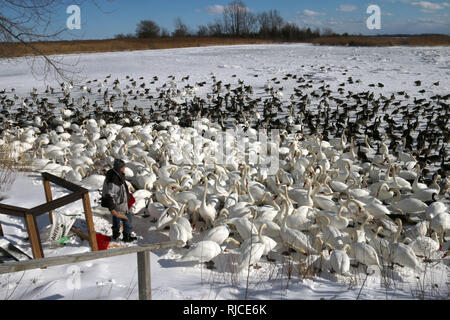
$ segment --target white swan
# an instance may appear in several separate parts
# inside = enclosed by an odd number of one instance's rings
[[[170,195],[168,191],[170,187],[171,188],[174,189],[178,187],[178,184],[169,184],[165,186],[163,191],[162,192],[160,191],[155,193],[155,197],[157,201],[167,207],[171,207],[172,206],[176,208],[179,208],[180,206],[177,200],[176,200]]]
[[[76,168],[67,172],[64,171],[62,174],[61,178],[62,178],[74,183],[81,182],[82,180],[85,176],[86,175],[85,172],[81,166],[77,166]]]
[[[379,232],[384,228],[380,226],[379,226],[376,231],[373,238],[369,240],[369,244],[373,247],[374,247],[378,255],[379,259],[381,259],[381,262],[389,262],[390,260],[390,252],[389,247],[390,249],[390,243],[388,240],[381,238],[378,237]]]
[[[215,196],[223,203],[231,191],[234,187],[233,185],[230,191],[225,190],[222,186],[219,185],[219,178],[216,174],[212,174],[213,177],[215,182],[214,184],[214,188]]]
[[[207,231],[203,238],[203,241],[213,241],[219,244],[220,246],[229,236],[230,232],[230,228],[226,225],[219,225]]]
[[[332,270],[337,273],[342,275],[349,276],[351,275],[350,270],[350,259],[347,253],[351,250],[350,245],[346,244],[341,250],[337,249],[335,249],[331,252],[329,260],[329,264]]]
[[[347,212],[351,212],[353,211],[349,208],[350,203],[354,203],[358,208],[358,214],[361,213],[362,207],[359,203],[354,200],[349,198],[339,209],[337,215],[333,212],[323,211],[318,211],[317,216],[325,215],[329,220],[330,225],[334,226],[335,227],[340,230],[346,229],[351,219],[342,216],[344,209],[347,209]],[[355,217],[357,216],[356,214]]]
[[[318,216],[316,219],[319,224],[320,226],[321,224],[322,237],[321,237],[324,243],[328,244],[333,248],[339,248],[344,246],[343,238],[343,234],[335,227],[331,225],[330,226],[330,221],[327,216]]]
[[[437,183],[437,181],[440,177],[440,175],[435,175],[434,179],[433,180],[433,187],[428,188],[424,188],[416,191],[411,194],[411,197],[420,200],[424,202],[431,201],[435,201],[437,196],[438,196],[440,191],[440,187]]]
[[[264,244],[265,248],[264,249],[263,256],[267,256],[269,252],[270,252],[276,248],[278,244],[275,240],[268,236],[263,235],[263,231],[267,226],[265,223],[260,226],[259,230],[258,235],[253,235],[252,237],[247,239],[242,243],[241,247],[243,247],[251,244],[252,243],[260,242]]]
[[[314,249],[310,240],[307,235],[302,232],[298,230],[287,227],[286,221],[288,216],[288,209],[289,207],[287,203],[285,205],[285,213],[281,227],[281,230],[280,234],[283,241],[287,246],[291,247],[295,250],[304,254],[317,254],[315,247]]]
[[[390,190],[390,189],[387,183],[382,183],[378,189],[377,193],[376,194],[376,198],[378,198],[380,200],[386,200],[391,199],[394,195],[394,191]]]
[[[176,212],[175,215],[172,220],[170,224],[169,237],[171,241],[176,241],[180,240],[184,243],[180,246],[184,246],[186,245],[188,240],[192,239],[192,229],[189,224],[189,229],[187,229],[185,224],[186,223],[179,219],[181,219],[186,206],[184,203],[177,214]]]
[[[239,234],[243,240],[245,240],[249,238],[253,235],[254,235],[258,234],[258,231],[256,227],[252,221],[245,217],[240,217],[242,218],[232,218],[227,221],[228,224],[230,224],[234,225]]]
[[[272,205],[263,205],[264,206],[259,206],[256,208],[256,212],[257,216],[256,220],[264,220],[273,221],[278,214],[279,206],[275,207]],[[272,204],[274,203],[273,199],[272,201]]]
[[[396,165],[393,165],[393,169],[392,173],[393,177],[393,182],[390,186],[392,187],[390,188],[395,188],[400,190],[403,191],[411,192],[412,191],[412,187],[410,183],[406,180],[398,176],[397,177],[397,173],[400,169],[400,167]]]
[[[191,248],[178,260],[181,261],[197,261],[201,263],[206,262],[211,262],[211,260],[218,256],[222,251],[221,247],[215,241],[207,240],[205,241],[201,241],[193,244]]]
[[[368,203],[362,208],[371,215],[376,218],[385,218],[391,213],[389,209],[386,206],[375,201],[372,201]]]
[[[198,200],[200,200],[199,199],[198,195],[194,192],[190,191],[181,191],[183,192],[179,192],[174,195],[174,199],[178,202],[184,204],[184,203],[188,203],[189,201]]]
[[[262,230],[265,225],[263,224],[260,229],[258,235],[250,238],[243,242],[241,246],[241,251],[239,257],[239,261],[237,265],[237,270],[242,270],[256,264],[260,260],[263,255],[267,255],[276,245],[274,241],[268,237],[262,235]]]
[[[434,231],[440,234],[440,242],[441,248],[444,241],[445,232],[447,232],[450,228],[450,214],[445,212],[442,212],[433,217],[430,222],[430,228]]]
[[[349,186],[345,183],[341,181],[336,180],[332,180],[332,179],[329,175],[326,180],[325,183],[328,183],[331,188],[334,192],[338,192],[342,193],[347,192]]]
[[[286,222],[288,227],[302,231],[306,231],[310,229],[314,224],[314,218],[313,209],[307,206],[304,206],[297,208],[294,212],[287,217],[287,221]]]
[[[228,196],[225,198],[224,203],[224,208],[229,208],[233,206],[238,203],[239,199],[238,188],[238,182],[236,181],[230,189]]]
[[[391,263],[396,263],[402,266],[408,267],[414,270],[416,269],[420,269],[420,265],[412,247],[408,246],[403,243],[398,243],[398,238],[402,230],[402,221],[397,217],[396,222],[398,225],[398,231],[394,236],[393,243],[391,243],[389,248],[390,254],[390,259]]]
[[[149,191],[144,189],[140,189],[133,193],[133,195],[136,199],[140,198],[149,199],[152,195],[153,194]]]
[[[158,171],[157,172],[158,177],[154,184],[156,184],[164,188],[165,186],[176,183],[176,180],[171,177],[170,176],[176,167],[170,166],[169,167],[165,166],[158,169],[154,168]]]
[[[135,198],[135,202],[130,209],[130,212],[135,215],[144,215],[147,211],[147,209],[148,199],[139,197],[140,198]]]
[[[418,199],[410,197],[403,199],[401,199],[401,195],[398,189],[394,190],[397,194],[392,205],[391,206],[395,209],[399,209],[406,214],[411,213],[416,213],[425,212],[428,207],[428,205]]]
[[[425,189],[429,187],[425,184],[417,182],[420,176],[420,166],[418,163],[415,168],[416,168],[416,177],[413,183],[412,184],[412,191],[415,192],[422,190],[420,189]]]
[[[366,233],[364,228],[367,223],[373,219],[374,218],[370,215],[367,215],[365,219],[361,224],[359,229],[351,229],[349,232],[350,239],[351,239],[356,242],[366,243],[367,241]]]
[[[315,206],[323,210],[333,211],[337,211],[338,209],[338,204],[332,200],[330,196],[335,194],[318,194],[319,190],[320,190],[321,184],[317,182],[313,182],[313,186],[314,185],[318,186],[311,192],[310,198],[311,197]]]
[[[31,165],[31,169],[34,171],[39,171],[43,170],[44,167],[51,162],[52,162],[52,160],[44,158],[34,158],[32,163]],[[0,145],[1,147],[1,143]]]
[[[432,257],[434,253],[440,249],[440,244],[439,239],[437,235],[437,233],[433,232],[432,237],[422,236],[418,237],[408,244],[413,250],[415,254],[419,257],[419,256],[428,258]]]
[[[256,207],[256,211],[253,211],[254,216],[253,217],[253,222],[258,230],[264,224],[266,224],[264,234],[270,237],[274,238],[278,238],[280,234],[281,229],[279,224],[274,221],[275,217],[280,213],[273,206],[269,206]],[[278,210],[282,210],[278,207],[277,205]]]
[[[148,172],[145,170],[140,172],[139,172],[135,175],[134,179],[136,186],[136,188],[141,189],[153,190],[153,185],[157,179],[156,174],[152,172]]]
[[[381,267],[380,265],[378,256],[376,251],[373,247],[368,244],[364,242],[354,242],[350,244],[350,257],[365,265],[369,267],[373,265],[378,266],[381,271]]]
[[[289,193],[288,191],[289,198],[293,200],[298,206],[307,206],[312,208],[314,206],[314,202],[312,198],[312,183],[308,178],[305,182],[305,183],[308,187],[307,191],[298,189],[292,189]]]
[[[150,199],[149,203],[147,205],[146,211],[150,218],[158,220],[165,211],[166,211],[166,207],[162,204],[158,202],[153,202],[152,198],[150,196],[149,200]]]
[[[402,139],[402,146],[400,150],[398,152],[398,159],[404,163],[410,162],[412,161],[416,162],[416,160],[414,156],[412,155],[415,153],[417,153],[417,151],[413,151],[409,153],[405,153],[404,150],[406,146],[406,139],[404,136]]]
[[[243,246],[242,247],[239,254],[239,260],[236,267],[238,272],[239,271],[243,270],[246,268],[250,268],[250,266],[255,265],[261,258],[264,253],[265,249],[265,245],[261,241],[257,241],[247,245]]]
[[[369,196],[370,194],[370,192],[369,191],[365,189],[361,189],[361,184],[356,181],[357,180],[353,177],[351,177],[348,179],[352,181],[352,185],[350,185],[346,191],[351,196],[354,198],[365,198]],[[358,185],[359,184],[359,188],[356,188]]]
[[[426,211],[426,219],[429,220],[433,219],[434,217],[435,216],[440,213],[444,213],[448,212],[447,206],[442,202],[438,201],[436,201],[429,205]]]
[[[215,219],[216,219],[217,213],[216,208],[212,205],[206,203],[206,198],[208,186],[208,181],[206,177],[204,175],[203,179],[205,183],[202,202],[198,211],[200,215],[203,219],[205,221],[206,225],[210,225],[212,226]]]
[[[63,172],[67,172],[71,170],[73,170],[73,168],[69,166],[63,165],[57,164],[59,163],[50,162],[41,170],[39,171],[43,172],[47,172],[56,176],[61,177],[63,174]]]
[[[102,189],[105,178],[105,176],[103,175],[96,174],[92,174],[87,177],[83,178],[79,184],[85,188],[89,190],[100,190]]]
[[[178,214],[177,208],[173,207],[169,207],[171,208],[168,208],[164,211],[156,222],[154,228],[150,228],[149,230],[161,230],[168,226],[169,226],[173,219],[171,215],[172,213],[176,215]]]
[[[179,211],[177,220],[177,224],[181,225],[186,230],[188,238],[188,240],[191,240],[193,237],[193,229],[191,224],[187,218],[183,215],[186,207],[188,206],[185,203],[184,205],[184,209],[182,205],[182,207]]]

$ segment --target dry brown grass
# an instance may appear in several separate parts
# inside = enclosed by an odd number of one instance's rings
[[[440,35],[431,35],[429,36],[420,36],[398,37],[375,37],[359,36],[337,37],[323,37],[312,40],[312,43],[320,45],[349,46],[450,46],[450,36]]]
[[[22,152],[9,143],[7,142],[0,146],[0,192],[7,191],[14,182],[16,177],[16,172],[27,172],[31,171],[31,167],[34,156],[33,150],[29,150],[25,152]]]
[[[11,149],[8,144],[4,144],[0,146],[0,192],[6,191],[10,185],[12,185],[15,180],[15,166],[16,162],[12,155]]]
[[[195,37],[189,37],[185,38],[167,38],[145,39],[139,39],[135,38],[125,39],[91,40],[69,41],[36,42],[32,44],[45,55],[60,54],[84,53],[101,52],[126,51],[142,50],[179,48],[224,45],[255,44],[261,44],[276,43],[276,41],[257,39],[214,38],[210,37],[199,38]],[[0,57],[17,57],[37,54],[32,49],[21,44],[17,43],[0,43]]]
[[[177,48],[225,45],[260,44],[266,44],[281,43],[281,41],[250,38],[226,38],[204,37],[188,37],[184,38],[170,38],[140,39],[136,38],[122,39],[90,40],[37,42],[32,45],[45,55],[60,54],[86,53],[101,52],[126,51]],[[321,45],[352,46],[446,46],[450,45],[450,36],[438,35],[434,36],[387,37],[350,36],[346,37],[341,36],[335,37],[323,37],[311,40],[310,43]],[[18,57],[37,54],[30,48],[18,43],[0,43],[0,57]]]

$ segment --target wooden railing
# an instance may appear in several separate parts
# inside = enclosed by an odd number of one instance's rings
[[[43,268],[87,261],[135,253],[137,253],[138,283],[139,300],[151,300],[151,280],[150,257],[149,251],[164,248],[169,248],[181,245],[183,241],[170,241],[166,242],[153,244],[141,244],[134,246],[119,248],[114,248],[106,250],[61,256],[37,259],[21,262],[7,262],[0,265],[0,274]]]
[[[94,225],[92,216],[92,212],[88,190],[75,184],[43,171],[42,175],[45,194],[47,202],[32,208],[24,208],[0,203],[0,214],[4,214],[24,218],[34,259],[44,258],[40,236],[36,221],[36,217],[48,212],[51,224],[53,221],[52,210],[59,208],[75,201],[82,200],[85,214],[85,218],[88,235],[72,226],[72,231],[82,238],[89,241],[90,245],[92,251],[97,251],[98,247]],[[53,200],[50,182],[51,182],[73,192],[58,199]],[[3,236],[2,228],[0,223],[0,236]]]

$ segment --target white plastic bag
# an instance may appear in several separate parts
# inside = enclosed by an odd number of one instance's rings
[[[66,214],[57,212],[53,212],[53,225],[52,225],[49,237],[49,241],[56,241],[60,239],[65,236],[67,236],[76,219],[79,215],[77,214]]]

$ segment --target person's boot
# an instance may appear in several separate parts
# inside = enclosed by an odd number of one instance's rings
[[[120,235],[120,231],[116,229],[112,229],[112,240],[116,240],[118,239]]]
[[[133,235],[127,233],[123,233],[123,239],[121,239],[125,242],[132,242],[138,239],[136,238],[138,237],[132,236]]]

